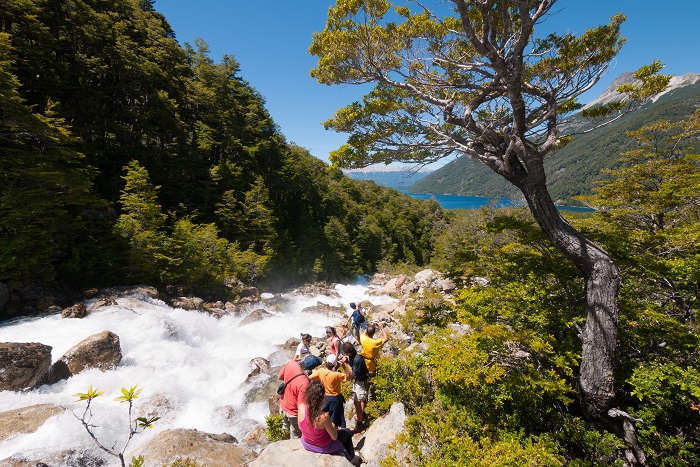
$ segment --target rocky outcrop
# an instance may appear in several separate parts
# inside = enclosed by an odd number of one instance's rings
[[[251,448],[235,445],[236,441],[234,437],[228,434],[214,434],[188,429],[164,430],[146,444],[136,447],[133,453],[128,454],[127,457],[141,455],[145,458],[144,467],[160,467],[164,465],[168,465],[179,458],[186,458],[208,467],[226,467],[243,465],[255,458],[256,454]]]
[[[65,309],[61,313],[61,318],[82,318],[86,316],[87,310],[84,304],[79,303]]]
[[[304,448],[298,439],[279,441],[269,445],[262,451],[258,457],[249,464],[249,467],[296,467],[303,466],[326,467],[347,467],[353,465],[342,455],[333,455],[312,453]]]
[[[7,390],[11,390],[15,391],[27,389],[32,389],[38,385],[43,375],[48,371],[51,364],[51,351],[52,347],[39,343],[0,343],[0,391]]]
[[[185,310],[200,311],[204,311],[204,300],[200,298],[196,297],[184,297],[176,297],[171,300],[170,305],[174,308],[180,308]]]
[[[295,290],[295,293],[305,295],[311,296],[320,295],[325,295],[331,297],[339,297],[338,293],[335,289],[335,284],[329,284],[324,282],[322,283],[317,283],[307,284],[300,288]]]
[[[0,467],[94,467],[101,467],[109,465],[108,462],[94,454],[82,450],[66,450],[58,452],[33,452],[30,454],[15,454],[8,458],[0,460]]]
[[[77,374],[87,369],[96,368],[103,370],[108,370],[114,368],[121,360],[122,356],[119,337],[115,334],[107,330],[100,333],[92,335],[88,337],[70,349],[59,359],[64,363],[71,375]]]
[[[117,306],[117,301],[112,298],[104,297],[98,299],[91,305],[87,308],[87,312],[89,313],[103,307],[110,306]]]
[[[314,306],[305,307],[301,312],[310,313],[320,313],[332,317],[343,316],[345,313],[345,309],[341,306],[334,306],[320,302],[316,302],[318,303]]]
[[[254,357],[250,362],[250,368],[251,370],[247,377],[247,380],[252,377],[262,373],[264,374],[270,371],[270,363],[267,359],[260,357]]]
[[[265,318],[273,315],[264,309],[260,308],[252,312],[247,316],[240,322],[239,326],[243,326],[251,323],[259,321]]]
[[[391,407],[389,412],[373,422],[362,438],[357,444],[357,448],[361,448],[361,455],[364,461],[363,465],[367,467],[379,467],[381,462],[390,452],[390,445],[395,441],[397,436],[404,430],[407,417],[402,403],[394,403]],[[406,449],[400,449],[393,454],[397,457],[399,465],[409,465],[401,461],[405,453]]]
[[[50,418],[63,412],[63,408],[50,404],[41,404],[8,411],[0,413],[0,442],[13,436],[19,434],[33,433],[40,427]]]

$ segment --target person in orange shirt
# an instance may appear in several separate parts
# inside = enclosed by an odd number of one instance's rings
[[[328,354],[325,366],[320,367],[310,375],[310,379],[319,381],[323,384],[325,392],[325,398],[323,411],[328,412],[334,425],[340,428],[346,428],[346,424],[344,414],[344,399],[341,393],[341,387],[343,382],[347,381],[352,374],[350,366],[348,365],[347,358],[341,357],[339,362],[335,354]],[[333,370],[337,363],[341,363],[344,372],[339,372]]]

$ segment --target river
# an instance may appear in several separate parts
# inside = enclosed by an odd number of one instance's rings
[[[267,377],[254,377],[246,383],[253,357],[269,358],[272,366],[282,365],[287,358],[278,345],[303,332],[319,337],[325,336],[325,326],[333,324],[338,320],[319,313],[301,312],[304,308],[323,303],[333,306],[342,306],[349,313],[349,302],[368,300],[375,306],[395,302],[394,298],[387,296],[368,296],[369,287],[366,282],[335,286],[338,296],[308,296],[289,293],[274,296],[263,294],[263,303],[251,305],[250,309],[238,316],[227,315],[218,320],[208,314],[171,308],[162,301],[138,294],[117,298],[117,305],[100,308],[82,319],[63,319],[58,315],[18,319],[0,324],[0,342],[38,342],[52,346],[52,358],[54,362],[70,348],[90,335],[109,330],[119,335],[123,357],[116,369],[109,371],[89,370],[52,385],[45,385],[27,392],[0,391],[0,411],[47,403],[66,407],[70,410],[49,420],[35,433],[15,436],[0,443],[0,461],[18,452],[27,455],[68,450],[87,451],[96,456],[103,456],[71,411],[79,415],[85,404],[76,402],[75,393],[84,392],[91,385],[107,392],[94,401],[96,433],[107,445],[122,445],[126,432],[127,406],[114,401],[122,387],[140,386],[144,390],[134,406],[155,396],[166,399],[168,408],[153,429],[136,436],[129,445],[129,452],[165,429],[190,428],[213,433],[228,433],[241,440],[254,429],[265,425],[264,419],[269,413],[267,401],[247,402],[247,394],[266,383]],[[262,307],[274,315],[257,322],[239,326],[246,313]],[[233,409],[235,417],[227,416]]]

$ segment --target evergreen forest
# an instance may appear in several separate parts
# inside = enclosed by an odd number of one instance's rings
[[[45,307],[51,300],[31,304],[33,297],[64,297],[73,290],[104,285],[140,283],[175,287],[180,293],[217,294],[244,284],[273,289],[309,281],[342,279],[373,271],[383,264],[425,264],[430,260],[431,238],[442,222],[443,214],[436,202],[421,202],[369,182],[352,181],[299,146],[288,143],[266,110],[264,99],[240,74],[235,57],[226,55],[216,64],[203,40],[179,46],[173,31],[151,1],[128,0],[100,1],[0,0],[0,282],[8,288],[10,299],[4,315]]]
[[[581,329],[586,319],[584,279],[570,261],[548,241],[529,212],[523,209],[442,210],[436,202],[418,200],[368,181],[352,180],[285,138],[265,108],[264,98],[242,76],[233,55],[214,61],[204,40],[181,46],[167,22],[150,0],[0,0],[0,297],[4,286],[10,299],[0,311],[0,320],[67,302],[74,290],[111,285],[147,284],[205,297],[234,294],[247,284],[273,291],[310,281],[337,281],[376,271],[414,271],[426,265],[446,273],[459,287],[453,298],[430,292],[410,300],[401,327],[420,344],[380,360],[368,416],[373,420],[400,401],[409,419],[399,442],[407,451],[387,458],[381,465],[450,466],[625,466],[629,443],[609,428],[587,419],[575,394],[581,353]],[[630,417],[649,466],[700,466],[700,332],[697,315],[700,280],[700,157],[692,146],[700,133],[700,113],[695,111],[626,132],[627,144],[608,156],[623,163],[611,165],[579,200],[597,209],[594,213],[567,213],[565,219],[608,252],[621,274],[619,340],[614,358],[616,405]]]

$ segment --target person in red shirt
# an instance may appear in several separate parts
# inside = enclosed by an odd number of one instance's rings
[[[280,404],[281,411],[283,415],[283,426],[290,432],[290,439],[301,438],[301,433],[298,424],[298,403],[303,402],[304,392],[309,384],[309,380],[303,370],[304,365],[303,361],[298,362],[294,360],[290,360],[281,369],[278,379],[286,383],[284,393],[281,395]]]

